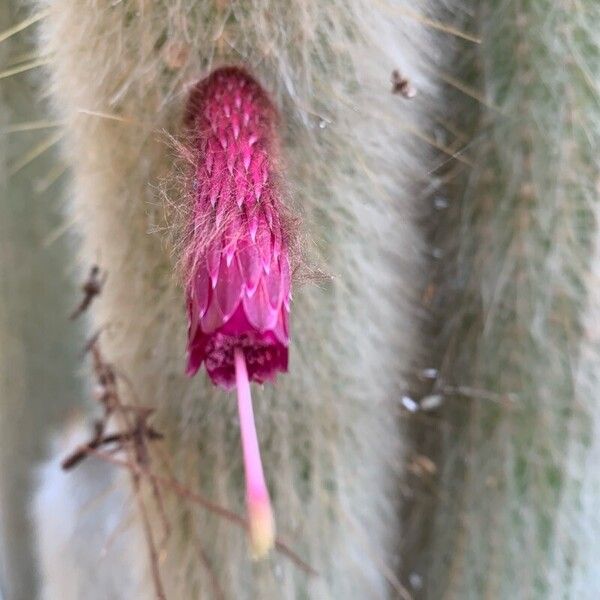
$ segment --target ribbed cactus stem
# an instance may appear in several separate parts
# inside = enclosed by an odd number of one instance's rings
[[[165,435],[152,466],[240,515],[244,513],[244,466],[239,446],[239,428],[233,396],[208,380],[234,386],[231,339],[249,324],[257,332],[245,357],[249,380],[270,383],[253,388],[253,408],[279,536],[322,575],[311,578],[278,551],[259,563],[249,560],[246,537],[233,524],[168,495],[164,508],[171,528],[160,566],[168,598],[211,597],[217,580],[226,598],[382,598],[396,582],[401,439],[396,398],[402,392],[415,350],[414,301],[419,289],[421,241],[415,223],[415,191],[428,169],[424,113],[432,93],[429,71],[420,68],[431,46],[418,17],[405,17],[413,2],[372,3],[365,0],[280,2],[190,0],[141,4],[59,0],[50,3],[42,38],[42,55],[52,57],[49,81],[58,116],[65,124],[64,158],[73,166],[72,209],[82,240],[81,256],[88,263],[99,255],[110,277],[91,311],[94,329],[109,324],[102,341],[104,354],[130,381],[142,403],[156,408],[155,425]],[[233,65],[260,85],[279,115],[277,138],[281,152],[268,152],[274,168],[265,169],[260,143],[238,154],[228,139],[210,139],[211,149],[200,161],[187,144],[198,150],[183,119],[192,84],[207,78],[225,65]],[[230,235],[222,226],[239,221],[260,249],[259,258],[237,263],[227,244],[211,254],[210,267],[178,282],[176,274],[186,237],[194,206],[202,206],[204,218],[226,206],[230,220],[219,221],[216,232]],[[294,293],[292,334],[287,331],[290,270],[280,244],[276,215],[266,209],[274,169],[285,174],[285,204],[301,212],[308,268],[297,275],[326,274]],[[128,531],[130,572],[141,598],[153,595],[142,537]],[[203,174],[174,192],[181,168],[160,132],[166,131],[186,148],[183,155]],[[220,132],[235,139],[237,116],[265,114],[258,93],[247,110],[225,112],[225,104],[210,100],[218,118],[232,119]],[[193,194],[205,191],[209,155],[224,162],[219,180],[225,205]],[[409,76],[420,95],[409,101],[392,93],[390,79],[394,68]],[[251,158],[252,193],[265,182],[258,202],[228,194],[230,176],[246,195],[245,160]],[[192,380],[184,375],[186,328],[190,325],[189,374],[203,368]],[[290,371],[271,383],[274,371],[286,371],[289,340]],[[55,569],[53,590],[68,584]],[[239,130],[240,141],[251,147],[251,132]],[[263,524],[261,550],[272,535]],[[84,590],[89,580],[82,570],[78,590]],[[167,202],[155,191],[167,186]],[[186,297],[194,305],[186,318]],[[161,514],[153,514],[152,520],[160,528]],[[211,334],[212,348],[201,347]],[[200,117],[199,133],[208,134]]]
[[[563,497],[572,493],[577,467],[568,456],[570,446],[590,437],[577,423],[589,418],[589,405],[577,400],[576,368],[582,352],[582,316],[590,288],[587,277],[597,225],[593,208],[597,201],[599,108],[594,83],[598,76],[597,3],[515,2],[479,2],[482,44],[477,51],[476,69],[481,73],[469,83],[483,86],[483,114],[473,143],[475,163],[463,193],[456,195],[438,233],[454,260],[441,278],[439,305],[443,328],[443,361],[437,386],[447,397],[441,440],[436,521],[423,576],[430,598],[529,598],[570,597],[567,568],[557,572],[555,552],[564,545],[564,533],[558,526],[566,510],[573,513],[585,510],[575,502],[563,505]],[[596,541],[587,550],[597,557],[599,547]],[[452,398],[451,389],[465,391]],[[453,76],[465,78],[464,70]]]

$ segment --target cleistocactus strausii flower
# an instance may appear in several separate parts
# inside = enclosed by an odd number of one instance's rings
[[[187,374],[193,376],[203,363],[213,383],[227,390],[237,387],[238,403],[246,480],[246,493],[251,541],[255,557],[263,556],[274,543],[274,525],[270,500],[264,477],[253,414],[249,381],[262,383],[273,380],[277,373],[287,371],[289,338],[288,322],[291,294],[290,260],[282,223],[280,195],[274,169],[274,157],[277,151],[275,130],[277,114],[265,92],[249,74],[236,66],[216,70],[193,88],[185,118],[191,129],[195,168],[190,232],[185,255],[189,328]]]

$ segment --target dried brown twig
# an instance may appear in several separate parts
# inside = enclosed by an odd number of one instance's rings
[[[83,297],[80,303],[70,316],[70,320],[74,320],[76,319],[87,310],[96,296],[100,295],[107,278],[107,273],[101,274],[100,269],[97,265],[93,265],[90,270],[88,277],[82,287]]]
[[[400,95],[406,99],[412,99],[417,95],[417,91],[409,79],[401,74],[397,69],[392,72],[392,93],[395,94]]]
[[[101,331],[97,331],[85,345],[85,354],[89,353],[92,357],[92,366],[96,381],[95,388],[95,399],[101,404],[103,411],[102,417],[95,422],[93,436],[88,442],[80,446],[62,461],[62,469],[67,470],[72,469],[85,458],[99,449],[112,446],[111,452],[124,452],[129,463],[134,464],[141,468],[147,469],[150,464],[149,442],[163,439],[163,435],[149,424],[149,420],[155,409],[138,405],[126,405],[122,401],[118,386],[118,375],[112,364],[106,361],[100,349],[99,338]],[[159,600],[167,600],[160,574],[158,554],[148,514],[148,510],[140,491],[141,481],[140,474],[135,470],[129,469],[147,543],[156,597]],[[153,496],[164,524],[166,541],[170,528],[167,521],[161,494],[155,483],[151,482]],[[123,429],[115,433],[105,433],[109,427],[109,421],[113,417]],[[91,278],[97,276],[97,272],[92,269]],[[89,306],[90,298],[85,306]]]
[[[162,495],[163,491],[169,492],[224,519],[246,530],[250,527],[243,517],[207,499],[189,489],[173,477],[163,477],[152,472],[149,444],[165,437],[148,422],[155,409],[139,404],[124,404],[118,385],[120,380],[126,383],[132,395],[136,398],[132,382],[104,358],[99,342],[101,330],[94,334],[86,344],[84,354],[91,354],[95,383],[94,398],[102,405],[103,416],[94,422],[94,429],[90,440],[79,446],[62,461],[62,468],[67,471],[75,467],[89,455],[129,470],[147,544],[156,597],[160,600],[165,600],[166,596],[160,574],[159,553],[154,537],[147,506],[139,490],[144,482],[150,486],[153,498],[164,527],[164,538],[159,546],[165,545],[170,532],[170,526],[167,518]],[[317,575],[316,571],[295,553],[282,540],[276,539],[275,548],[309,575]],[[201,561],[210,574],[216,598],[222,593],[205,555],[201,553]],[[115,432],[108,432],[111,418],[122,428]],[[124,457],[118,456],[120,452]]]
[[[160,476],[129,462],[102,451],[90,449],[89,454],[118,466],[131,470],[154,481],[163,488],[213,513],[247,530],[249,526],[246,519],[234,512],[219,505],[192,491],[174,478]],[[277,538],[275,542],[276,549],[286,556],[302,570],[312,576],[319,575],[317,571],[303,560],[281,539]]]

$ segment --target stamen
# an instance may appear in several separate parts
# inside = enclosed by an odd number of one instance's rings
[[[264,476],[257,436],[254,418],[250,388],[246,362],[243,350],[237,346],[234,352],[238,406],[246,483],[246,497],[249,525],[249,531],[253,557],[257,559],[263,558],[274,545],[275,533],[275,527],[269,495]]]

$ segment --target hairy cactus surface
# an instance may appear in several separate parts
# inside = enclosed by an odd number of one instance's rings
[[[462,106],[463,128],[471,131],[472,167],[450,187],[451,201],[432,238],[445,257],[432,281],[441,328],[438,362],[439,375],[432,391],[446,399],[421,447],[437,464],[435,495],[424,520],[433,524],[415,566],[423,585],[423,598],[591,598],[597,595],[597,577],[589,565],[600,557],[600,545],[591,533],[598,530],[598,476],[592,463],[597,452],[597,394],[593,372],[598,360],[594,321],[597,298],[594,253],[598,235],[597,210],[599,167],[598,43],[597,26],[600,14],[597,2],[501,2],[471,3],[483,39],[472,60],[459,60],[448,81],[464,83],[450,95],[451,106]]]
[[[324,274],[314,282],[295,286],[292,311],[289,373],[273,386],[254,388],[256,420],[279,536],[319,573],[310,577],[278,552],[259,564],[250,562],[246,535],[229,521],[167,494],[162,509],[154,508],[149,520],[158,527],[166,519],[170,531],[160,552],[160,572],[165,597],[288,598],[378,598],[405,593],[397,577],[398,519],[402,454],[398,403],[416,350],[416,298],[421,287],[422,242],[415,226],[417,191],[425,191],[432,139],[426,114],[435,112],[432,71],[421,65],[443,61],[443,53],[431,53],[429,29],[435,15],[416,13],[409,2],[321,1],[288,2],[244,1],[113,2],[58,0],[50,3],[40,39],[41,53],[50,56],[50,89],[57,115],[65,122],[64,156],[73,169],[71,214],[82,237],[81,258],[88,263],[98,261],[109,274],[106,286],[92,307],[93,331],[103,327],[100,342],[107,358],[126,378],[125,393],[158,410],[153,421],[164,438],[152,459],[152,468],[175,478],[221,505],[243,514],[243,470],[233,396],[213,388],[203,372],[191,381],[185,377],[186,298],[176,272],[188,197],[176,173],[184,155],[183,118],[190,86],[226,64],[244,68],[266,91],[280,115],[281,156],[278,160],[287,193],[286,203],[301,215],[306,272]],[[135,598],[162,594],[149,567],[147,540],[135,525],[122,528]],[[64,588],[62,598],[97,597],[90,579],[48,561],[46,597]],[[45,503],[38,500],[35,510],[41,538],[47,540]],[[395,79],[393,94],[391,76],[396,69],[411,84]],[[53,482],[45,478],[38,499]],[[65,476],[86,479],[77,469]]]
[[[598,195],[600,191],[599,4],[592,0],[424,2],[417,11],[407,0],[212,0],[142,1],[40,0],[32,17],[12,3],[0,9],[0,186],[0,592],[9,600],[34,597],[38,571],[45,600],[152,598],[572,598],[595,599],[600,585],[600,411],[597,399],[600,338]],[[54,420],[73,399],[76,335],[66,316],[76,300],[67,279],[72,269],[56,205],[43,199],[64,192],[56,180],[69,167],[68,222],[81,239],[76,258],[102,282],[77,312],[87,312],[93,408],[59,432],[38,477],[32,508],[38,553],[31,552],[25,508],[36,460]],[[53,123],[45,123],[40,88],[51,97]],[[28,24],[39,21],[38,49],[31,53]],[[60,141],[65,168],[51,162]]]
[[[600,303],[598,282],[599,254],[599,237],[596,232],[590,270],[584,282],[589,292],[582,322],[582,342],[578,361],[575,367],[575,387],[574,400],[577,412],[569,424],[569,438],[564,465],[564,490],[561,496],[558,515],[556,520],[552,561],[548,569],[548,578],[556,596],[579,598],[590,600],[596,596],[600,581],[597,565],[600,558],[600,478],[597,466],[600,459],[600,412],[597,399],[598,379],[598,363],[600,356],[598,330]]]
[[[30,27],[5,38],[0,45],[0,244],[0,595],[6,600],[35,598],[37,565],[34,559],[31,528],[27,507],[34,488],[32,470],[47,450],[45,437],[41,432],[64,421],[66,408],[74,405],[81,395],[76,375],[78,337],[76,328],[68,322],[69,304],[73,298],[74,288],[71,277],[74,265],[68,259],[69,247],[65,237],[60,203],[64,196],[62,181],[56,178],[65,170],[51,144],[57,140],[57,130],[49,125],[47,111],[41,99],[39,81],[26,68],[34,47]],[[0,8],[0,30],[3,34],[30,16],[17,2],[4,2]]]

